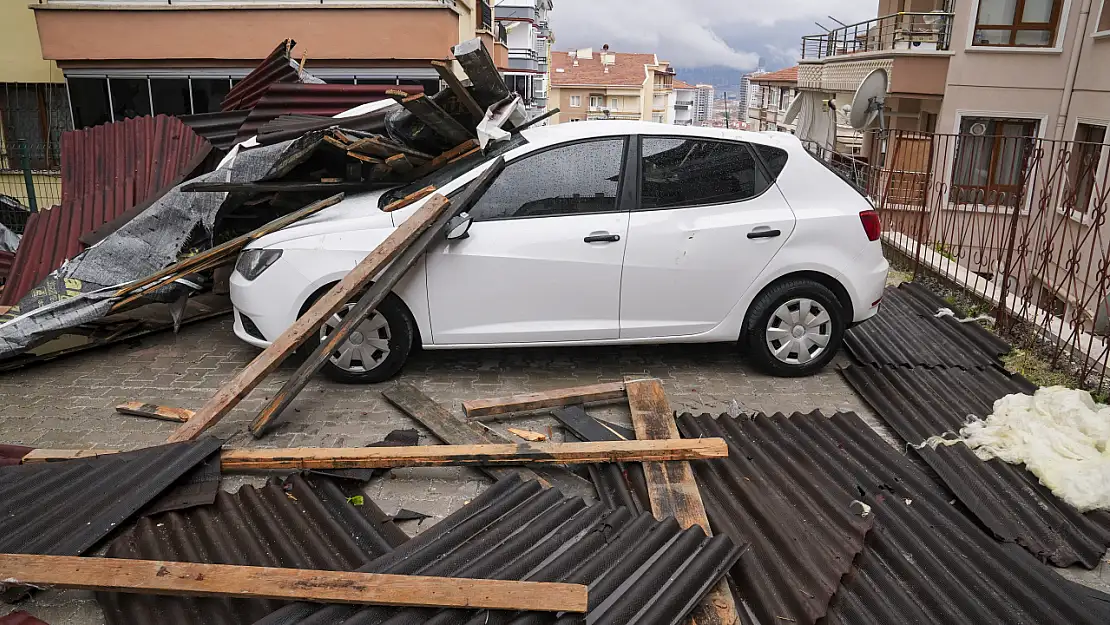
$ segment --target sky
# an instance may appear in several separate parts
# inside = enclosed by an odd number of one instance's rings
[[[800,53],[801,35],[821,33],[814,20],[832,29],[837,26],[830,16],[848,24],[875,17],[877,0],[553,0],[550,22],[556,38],[555,49],[562,50],[609,45],[613,51],[655,53],[678,68],[722,66],[742,71],[754,70],[760,57],[764,58],[768,69],[778,69],[795,64]]]

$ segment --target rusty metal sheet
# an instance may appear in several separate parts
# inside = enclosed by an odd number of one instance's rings
[[[1022,466],[1009,464],[999,460],[983,461],[964,445],[919,447],[927,438],[959,430],[971,417],[986,418],[992,412],[995,400],[1012,393],[1032,393],[1036,387],[1020,376],[1012,376],[997,370],[962,370],[958,368],[918,368],[854,366],[841,370],[845,379],[898,435],[935,471],[943,482],[997,539],[1022,545],[1041,560],[1063,567],[1079,564],[1087,568],[1097,567],[1110,542],[1110,512],[1096,511],[1081,513],[1055,496],[1031,473]]]
[[[662,625],[677,625],[738,559],[741,549],[726,536],[707,538],[699,526],[682,531],[673,517],[659,522],[646,512],[637,515],[626,509],[608,510],[604,504],[587,505],[581,498],[566,498],[557,490],[513,476],[498,481],[470,503],[389,554],[360,569],[366,572],[576,583],[589,585],[589,604],[585,622],[600,625],[635,623]],[[257,625],[327,624],[346,625],[378,623],[471,624],[496,625],[534,623],[579,623],[584,615],[558,615],[523,612],[409,609],[383,607],[321,606],[299,603],[278,611],[259,621]]]
[[[180,121],[191,128],[195,133],[209,141],[215,149],[227,151],[233,146],[240,127],[247,118],[250,112],[249,110],[233,110],[231,111],[179,116]]]
[[[0,466],[8,466],[20,464],[22,458],[35,448],[17,445],[0,444]]]
[[[0,285],[3,285],[10,273],[11,267],[14,261],[15,253],[7,251],[0,251]]]
[[[177,119],[166,115],[140,117],[80,130],[63,133],[61,142],[62,196],[60,205],[31,215],[11,268],[9,279],[0,297],[0,305],[14,305],[52,272],[84,249],[79,237],[123,216],[130,209],[149,199],[163,194],[194,170],[211,148],[210,144]]]
[[[225,112],[230,111],[251,109],[270,85],[282,82],[296,82],[300,80],[299,65],[292,60],[291,52],[296,43],[293,39],[284,39],[247,76],[235,83],[221,102],[221,111]]]

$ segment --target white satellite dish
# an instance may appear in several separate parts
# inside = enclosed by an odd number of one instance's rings
[[[800,113],[802,105],[802,94],[798,93],[794,98],[788,107],[785,114],[784,121],[785,124],[792,124]]]
[[[883,69],[875,69],[863,81],[857,90],[853,99],[849,116],[849,124],[858,131],[867,128],[879,117],[880,128],[885,130],[884,103],[887,96],[888,82],[887,72]]]

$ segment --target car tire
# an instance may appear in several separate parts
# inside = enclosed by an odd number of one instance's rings
[[[416,333],[412,317],[401,299],[391,292],[360,326],[365,329],[361,332],[357,329],[343,346],[347,351],[341,350],[330,356],[322,368],[323,374],[333,381],[349,384],[370,384],[384,382],[397,374],[406,362],[412,350]],[[354,305],[353,301],[347,305],[310,336],[304,345],[305,352],[310,353],[319,347],[328,334]],[[305,308],[329,291],[325,288]],[[364,357],[374,364],[368,369],[362,361]]]
[[[751,306],[741,342],[749,358],[759,370],[776,377],[798,377],[812,375],[828,364],[836,355],[842,343],[846,325],[844,312],[838,299],[830,289],[823,285],[807,279],[789,279],[773,285],[760,294]],[[803,314],[802,308],[809,309]]]

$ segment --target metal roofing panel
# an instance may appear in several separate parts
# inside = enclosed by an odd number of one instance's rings
[[[974,323],[961,323],[949,317],[935,318],[938,309],[950,306],[920,285],[906,283],[897,287],[887,287],[879,313],[866,322],[852,328],[845,333],[845,344],[857,361],[866,364],[876,364],[918,366],[957,366],[967,368],[992,366],[998,356],[1009,351],[1009,345]]]
[[[0,625],[48,625],[48,624],[24,611],[19,610],[11,613],[5,616],[0,616]]]
[[[686,413],[682,419],[684,437],[723,437],[729,444],[729,455],[724,459],[692,463],[713,531],[750,545],[731,573],[741,596],[761,623],[785,622],[812,625],[826,613],[830,601],[858,553],[863,549],[865,536],[872,526],[875,516],[862,514],[862,506],[852,504],[859,496],[842,488],[825,472],[804,473],[791,456],[780,454],[758,428],[742,426],[742,422],[729,419],[714,420],[707,414],[695,419]],[[787,492],[781,491],[780,484],[793,482],[796,487]]]
[[[209,141],[217,149],[227,151],[233,146],[240,127],[247,118],[250,112],[249,110],[230,110],[232,111],[179,116],[178,119],[184,124],[190,127],[195,133]]]
[[[961,501],[997,539],[1021,544],[1039,558],[1058,566],[1081,564],[1089,569],[1096,566],[1110,544],[1110,512],[1096,511],[1084,514],[1056,497],[1022,466],[1009,464],[999,460],[983,461],[963,444],[917,448],[921,443],[932,436],[958,431],[972,415],[985,419],[993,410],[994,401],[1012,393],[1032,393],[1036,387],[1019,376],[1009,376],[997,370],[974,370],[855,366],[842,370],[843,376],[894,430],[930,466]]]
[[[299,78],[298,65],[292,62],[290,53],[296,42],[292,39],[285,39],[245,77],[234,84],[221,103],[221,112],[250,109],[254,105],[269,86],[277,82],[296,82]]]
[[[1016,545],[996,542],[950,501],[952,496],[883,440],[854,413],[839,413],[828,418],[816,412],[786,417],[782,415],[742,418],[681,415],[678,425],[685,436],[696,436],[705,431],[724,432],[732,446],[766,471],[775,471],[779,478],[767,486],[793,502],[812,492],[811,483],[819,480],[838,490],[838,498],[851,497],[869,503],[875,520],[864,547],[832,599],[824,624],[885,625],[896,623],[947,625],[958,623],[985,625],[1022,623],[1079,625],[1105,623],[1106,608],[1089,590],[1064,579]],[[795,516],[806,515],[806,507],[796,507]],[[736,429],[751,433],[745,437],[734,436]],[[787,562],[785,566],[801,566],[800,562]]]
[[[544,489],[538,482],[512,477],[500,480],[467,505],[387,555],[359,570],[370,572],[576,583],[589,586],[589,610],[584,622],[601,624],[632,623],[667,625],[679,622],[738,559],[741,549],[725,536],[707,537],[699,527],[681,531],[675,519],[655,520],[648,512],[635,516],[627,509],[608,510],[603,504],[587,506],[581,498],[566,498],[556,489]],[[258,625],[354,625],[383,624],[488,625],[538,623],[581,623],[582,615],[562,616],[528,612],[409,609],[294,604],[259,621]]]
[[[214,504],[140,519],[136,524],[111,542],[106,555],[110,557],[327,570],[353,570],[381,556],[409,539],[368,497],[357,507],[348,502],[347,495],[328,477],[294,475],[284,481],[272,480],[263,487],[242,486],[235,495],[220,490]],[[123,593],[96,593],[109,625],[138,625],[148,623],[202,623],[206,625],[249,624],[281,607],[285,603],[270,600],[158,596]]]
[[[364,104],[387,99],[386,90],[401,89],[410,94],[423,93],[423,87],[419,85],[369,85],[276,83],[271,85],[253,107],[238,132],[237,140],[242,141],[254,136],[264,124],[280,116],[295,115],[332,116]]]
[[[15,257],[15,253],[7,251],[0,251],[0,285],[4,284],[8,276]]]
[[[194,170],[211,149],[211,145],[176,118],[160,115],[153,117],[140,117],[62,134],[61,146],[62,199],[60,205],[31,215],[10,272],[11,277],[0,296],[0,305],[13,305],[52,272],[83,249],[79,237],[123,215],[129,209],[146,200],[163,194]]]

